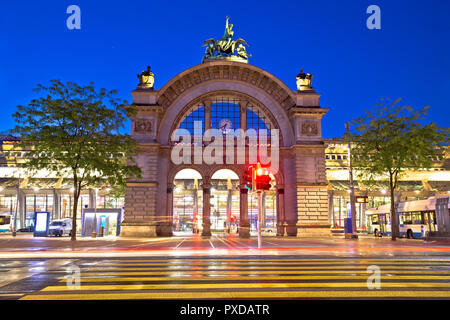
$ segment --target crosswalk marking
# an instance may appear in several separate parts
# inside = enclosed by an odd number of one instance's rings
[[[351,275],[329,276],[306,275],[300,276],[261,276],[257,275],[247,276],[217,276],[197,278],[193,278],[189,275],[165,277],[120,277],[108,278],[108,276],[100,278],[89,278],[83,277],[79,282],[107,282],[112,280],[115,282],[132,282],[139,281],[143,282],[154,281],[213,281],[248,280],[327,280],[346,279],[350,280],[357,279],[367,279],[367,274],[361,276]],[[411,280],[417,279],[417,276],[411,276],[397,275],[395,276],[381,276],[380,280],[390,280],[394,279]],[[432,280],[450,280],[450,276],[425,276],[421,275],[421,279]],[[62,279],[58,282],[66,282],[71,281],[66,279]]]
[[[289,270],[301,270],[334,269],[338,268],[345,269],[367,269],[367,266],[360,266],[344,265],[342,266],[275,266],[251,266],[250,269],[266,269]],[[167,267],[173,271],[180,270],[185,270],[189,269],[196,270],[201,270],[214,271],[214,268],[222,270],[224,269],[229,270],[239,270],[243,267],[233,266],[217,266],[213,265],[207,266],[187,266],[183,265],[175,267],[173,266]],[[144,268],[130,267],[125,268],[115,267],[111,267],[99,266],[97,267],[88,267],[84,269],[87,271],[96,271],[94,270],[113,271],[122,270],[135,271],[144,270]],[[428,270],[432,268],[429,266],[386,266],[385,269],[394,270],[412,269],[421,270]],[[154,269],[162,269],[160,268],[151,268]],[[216,267],[224,267],[221,269]]]
[[[271,299],[276,298],[280,299],[293,298],[396,298],[450,298],[450,291],[390,291],[372,290],[370,291],[272,291],[264,292],[260,291],[250,292],[241,291],[213,292],[152,292],[130,293],[117,293],[81,294],[69,294],[65,295],[59,294],[54,294],[30,295],[22,297],[21,300],[102,300],[141,299],[219,299],[260,298],[266,298]]]
[[[242,289],[271,288],[309,288],[326,287],[330,288],[351,287],[367,288],[367,282],[345,282],[341,283],[337,282],[309,283],[279,283],[216,283],[184,284],[141,284],[119,285],[85,285],[81,286],[80,290],[85,291],[101,291],[124,290],[161,290],[174,289],[178,290],[189,289],[225,289],[238,288]],[[410,287],[426,288],[433,287],[450,287],[450,283],[429,283],[409,282],[399,283],[388,282],[383,283],[383,287],[403,287],[401,288]],[[74,290],[67,286],[49,286],[40,291],[72,291]]]
[[[66,285],[72,279],[65,279],[67,273],[63,267],[51,270],[56,282],[35,293],[23,296],[23,300],[119,299],[233,299],[252,298],[256,299],[323,298],[450,298],[450,259],[379,259],[285,259],[285,257],[265,259],[198,258],[180,259],[170,257],[166,259],[113,260],[115,259],[91,261],[85,260],[76,262],[80,269],[80,287],[78,291]],[[367,271],[369,265],[378,265],[381,270],[381,290],[367,288],[367,280],[370,275]]]
[[[216,261],[225,262],[246,262],[250,263],[269,262],[297,262],[295,261],[304,262],[317,262],[324,261],[322,262],[337,261],[346,262],[363,261],[368,263],[380,261],[389,261],[396,262],[400,261],[413,262],[413,263],[422,261],[425,262],[443,262],[450,265],[450,259],[430,258],[424,258],[416,259],[410,258],[406,259],[398,258],[358,258],[330,258],[332,259],[324,258],[293,258],[281,257],[278,259],[261,259],[259,257],[246,259],[238,258],[226,258],[216,259],[207,257],[199,261],[197,258],[174,258],[170,260],[166,259],[130,259],[126,260],[122,259],[106,260],[108,259],[102,260],[106,263],[114,263],[121,262],[125,263],[146,262],[150,263],[153,262],[164,262],[168,263],[177,262],[218,262]]]
[[[367,274],[367,271],[339,270],[316,270],[318,269],[310,271],[300,270],[275,270],[271,271],[263,270],[252,270],[254,271],[242,270],[227,271],[221,270],[208,270],[196,271],[198,270],[189,271],[188,274],[195,275],[206,275],[211,274],[215,275],[224,274],[273,274],[341,274],[345,273],[356,274]],[[160,275],[181,274],[186,271],[123,271],[109,272],[109,270],[105,270],[102,272],[95,272],[81,273],[81,277],[90,276],[97,276],[107,274],[113,276],[136,275],[142,276],[149,275]],[[431,275],[438,274],[449,275],[450,270],[435,270],[429,271],[425,270],[420,272],[423,274],[429,274]],[[405,273],[409,274],[414,273],[418,273],[418,271],[412,270],[407,271],[403,270],[394,270],[396,274],[401,273]],[[385,272],[391,269],[381,269]]]
[[[281,262],[266,262],[262,261],[254,262],[233,262],[222,261],[218,262],[214,262],[214,265],[307,265],[311,264],[318,265],[324,265],[322,264],[331,265],[344,264],[348,265],[357,264],[368,264],[368,262],[360,261],[348,261],[330,262],[326,261],[314,262]],[[205,262],[196,262],[183,261],[179,262],[149,262],[129,263],[131,262],[108,263],[108,265],[117,266],[154,266],[193,265],[191,266],[211,265],[211,263]],[[431,265],[446,265],[450,266],[450,261],[445,263],[441,262],[397,262],[394,261],[390,262],[376,262],[377,265]]]

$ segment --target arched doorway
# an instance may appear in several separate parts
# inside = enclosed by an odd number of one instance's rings
[[[211,208],[210,213],[211,211],[211,232],[216,233],[238,233],[240,210],[239,185],[239,176],[233,171],[229,169],[219,169],[211,176],[211,197],[210,202]]]
[[[188,168],[178,171],[173,180],[173,201],[172,230],[175,235],[192,234],[201,232],[202,226],[203,200],[203,196],[201,188],[202,178],[201,174],[197,170]]]

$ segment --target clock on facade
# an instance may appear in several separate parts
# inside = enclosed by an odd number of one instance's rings
[[[219,128],[223,134],[225,134],[231,131],[232,127],[232,123],[231,120],[227,119],[222,119],[219,123]]]

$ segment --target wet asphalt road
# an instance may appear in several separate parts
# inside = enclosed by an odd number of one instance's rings
[[[256,239],[242,239],[231,236],[215,236],[208,239],[190,236],[169,238],[124,240],[120,239],[84,239],[74,243],[67,239],[35,239],[27,237],[12,239],[3,235],[0,239],[0,299],[45,300],[97,299],[309,299],[349,299],[359,298],[382,299],[450,299],[450,244],[426,243],[420,240],[401,240],[394,243],[386,239],[362,239],[355,241],[340,239],[296,239],[264,238],[263,249],[256,249]]]

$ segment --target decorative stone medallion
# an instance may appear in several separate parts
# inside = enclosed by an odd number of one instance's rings
[[[318,126],[317,122],[311,121],[306,121],[301,124],[301,134],[303,135],[310,136],[314,136],[318,135]]]
[[[144,134],[151,134],[153,131],[153,119],[139,119],[134,121],[134,131],[135,133]]]

